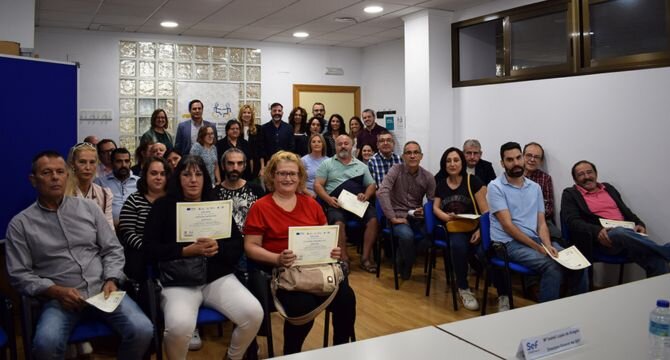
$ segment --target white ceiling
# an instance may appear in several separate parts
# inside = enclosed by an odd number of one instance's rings
[[[377,1],[359,0],[36,0],[36,27],[55,27],[105,31],[132,32],[183,35],[288,43],[350,47],[363,47],[403,37],[403,16],[425,9],[459,10],[495,0],[381,0]],[[385,10],[377,14],[365,14],[363,8],[370,5],[381,5]],[[162,28],[159,23],[166,20],[178,21],[179,27],[172,29]],[[311,35],[302,40],[291,35],[296,31],[306,31]],[[352,17],[357,20],[353,23],[335,22],[337,17]]]

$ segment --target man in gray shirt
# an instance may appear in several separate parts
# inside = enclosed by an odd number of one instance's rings
[[[117,289],[118,280],[124,277],[122,270],[124,265],[123,249],[100,209],[93,200],[75,197],[64,197],[64,191],[68,175],[64,159],[57,152],[48,151],[38,154],[33,160],[30,180],[38,193],[38,200],[14,217],[8,225],[6,264],[13,288],[24,294],[45,299],[36,327],[32,352],[35,359],[63,358],[70,333],[79,320],[85,318],[99,318],[108,323],[122,337],[118,355],[120,359],[140,359],[145,352],[153,335],[153,325],[133,300],[126,296],[113,312],[107,313],[86,304],[85,299],[103,292],[105,297]]]
[[[401,277],[406,281],[410,278],[416,255],[415,232],[423,232],[424,216],[422,204],[425,195],[431,201],[434,197],[436,185],[433,174],[421,167],[420,162],[423,156],[420,145],[414,141],[408,141],[404,146],[402,155],[404,163],[394,165],[384,177],[377,192],[379,202],[384,214],[393,228],[393,234],[398,240],[398,248],[396,259]]]

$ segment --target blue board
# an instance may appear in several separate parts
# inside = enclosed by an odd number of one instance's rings
[[[0,56],[0,107],[2,111],[0,121],[0,137],[3,151],[2,158],[2,179],[0,183],[0,239],[5,239],[7,226],[12,217],[36,200],[36,193],[28,179],[32,159],[38,152],[49,149],[57,151],[65,157],[70,147],[77,143],[77,104],[78,70],[75,64],[44,61],[27,58]]]

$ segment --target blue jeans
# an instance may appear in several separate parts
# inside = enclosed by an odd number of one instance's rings
[[[104,320],[121,338],[118,354],[118,359],[141,359],[148,347],[153,336],[153,325],[134,301],[126,295],[116,310],[111,313],[105,313],[89,305],[80,312],[64,310],[56,299],[51,300],[44,304],[37,324],[33,342],[32,354],[35,359],[64,359],[68,339],[73,329],[79,320],[83,318],[91,318]]]
[[[609,248],[602,246],[597,247],[606,254],[615,255],[625,253],[629,258],[640,266],[645,270],[648,277],[665,274],[669,272],[668,263],[670,260],[670,243],[660,245],[651,240],[647,237],[638,233],[633,230],[619,227],[607,231],[613,247]]]
[[[405,275],[406,278],[411,274],[411,270],[416,258],[417,246],[419,241],[415,239],[415,233],[424,233],[423,221],[411,218],[408,218],[408,224],[399,224],[393,225],[393,234],[398,242],[398,247],[396,257],[401,274]]]
[[[481,246],[470,244],[470,239],[472,235],[472,232],[460,232],[458,233],[449,233],[448,236],[449,244],[451,251],[451,259],[454,269],[457,285],[459,289],[468,289],[469,287],[467,279],[468,271],[468,260],[473,254],[481,252]],[[484,253],[480,254],[480,259],[483,259]]]
[[[505,244],[510,261],[518,263],[536,272],[541,276],[539,296],[538,301],[542,302],[554,300],[560,298],[560,288],[564,275],[568,278],[572,295],[583,293],[588,290],[588,279],[586,271],[582,270],[570,270],[557,263],[547,255],[544,255],[516,240],[513,240]],[[551,243],[558,252],[564,249],[556,242]],[[532,239],[539,243],[540,239]]]

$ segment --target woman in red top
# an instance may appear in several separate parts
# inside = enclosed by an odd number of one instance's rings
[[[296,259],[296,255],[288,249],[288,226],[311,226],[326,225],[327,221],[322,209],[316,201],[308,195],[296,192],[305,186],[306,172],[299,157],[292,152],[280,151],[273,155],[265,168],[264,179],[266,187],[270,193],[257,201],[251,208],[247,216],[244,229],[245,238],[244,245],[248,258],[269,269],[276,267],[290,267]],[[355,295],[345,278],[333,302],[327,308],[333,312],[334,345],[348,342],[353,330],[355,319]],[[326,298],[303,292],[277,290],[277,295],[289,316],[294,317],[306,314],[322,303]],[[295,325],[284,322],[284,354],[300,352],[303,343],[313,325],[313,321],[303,325]],[[331,251],[331,258],[340,259],[341,249],[337,247]]]

